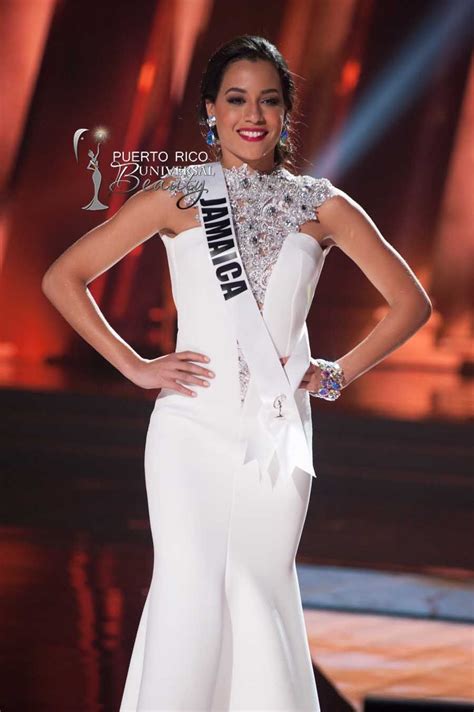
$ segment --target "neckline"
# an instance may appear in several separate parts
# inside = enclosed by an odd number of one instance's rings
[[[257,170],[252,168],[245,162],[238,166],[226,167],[221,163],[220,164],[225,174],[238,174],[236,175],[244,174],[249,177],[257,177],[265,176],[269,177],[279,173],[283,170],[283,166],[279,165],[274,166],[272,170],[268,172],[262,171]]]

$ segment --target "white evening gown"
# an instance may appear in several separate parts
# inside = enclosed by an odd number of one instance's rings
[[[243,464],[246,435],[257,430],[255,415],[259,401],[210,261],[204,226],[200,224],[173,237],[161,235],[166,248],[178,318],[176,351],[191,350],[209,355],[214,376],[208,388],[187,384],[199,394],[195,399],[167,388],[159,392],[149,424],[145,452],[145,478],[154,551],[153,575],[132,652],[120,712],[277,711],[320,711],[294,561],[307,511],[313,478],[298,467],[286,479],[264,466],[257,456]],[[283,168],[262,176],[245,165],[224,171],[232,206],[240,252],[253,291],[280,357],[289,356],[298,337],[305,332],[308,366],[310,354],[306,320],[327,251],[312,237],[297,230],[302,223],[315,218],[314,209],[338,191],[326,178],[295,177]],[[308,441],[312,442],[311,410],[308,391],[298,388],[295,395]]]

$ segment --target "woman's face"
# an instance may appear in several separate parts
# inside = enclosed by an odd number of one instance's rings
[[[279,140],[285,115],[285,109],[279,74],[271,62],[262,60],[252,61],[244,59],[231,63],[224,73],[215,104],[206,101],[208,116],[214,113],[222,154],[222,163],[226,168],[244,162],[258,170],[270,170],[274,165],[274,148]]]

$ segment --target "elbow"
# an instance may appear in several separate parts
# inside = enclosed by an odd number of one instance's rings
[[[70,275],[65,272],[63,268],[54,263],[53,263],[43,275],[41,283],[41,288],[44,295],[54,304],[58,293],[63,290],[66,285],[70,282]]]
[[[433,312],[433,306],[431,301],[426,293],[424,293],[422,303],[420,310],[421,315],[422,325],[426,323],[430,318]]]
[[[55,265],[55,263],[53,263],[44,274],[42,278],[41,285],[41,289],[44,295],[51,301],[54,293],[55,293],[57,285],[61,278],[59,274],[58,269]]]
[[[416,324],[416,328],[418,329],[425,325],[429,320],[432,314],[433,310],[432,304],[428,297],[421,299],[416,305],[412,305],[412,313]]]
[[[393,302],[392,306],[397,306],[403,310],[406,313],[410,314],[415,321],[421,326],[425,324],[430,318],[433,312],[433,305],[427,293],[421,286],[418,290],[413,290],[408,294],[399,295],[399,297]]]
[[[80,287],[85,289],[87,286],[87,282],[71,271],[62,264],[58,264],[56,260],[43,275],[41,283],[41,288],[43,293],[55,307],[62,298],[64,294],[72,288]]]
[[[53,272],[50,267],[45,273],[42,278],[41,285],[41,289],[44,295],[49,298],[51,291],[52,276]]]
[[[414,297],[398,300],[390,306],[397,311],[405,321],[412,334],[415,333],[429,321],[433,311],[433,307],[431,302],[427,295],[419,294]]]
[[[432,315],[433,313],[433,306],[431,301],[428,297],[427,299],[426,308],[426,320],[427,322]]]

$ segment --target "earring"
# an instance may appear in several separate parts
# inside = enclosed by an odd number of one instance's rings
[[[206,137],[206,141],[208,145],[215,145],[215,144],[218,140],[215,135],[212,129],[216,124],[216,118],[213,114],[207,118],[207,123],[209,127],[210,127]]]
[[[286,124],[285,124],[281,132],[279,142],[283,145],[285,145],[288,139],[288,132]]]

